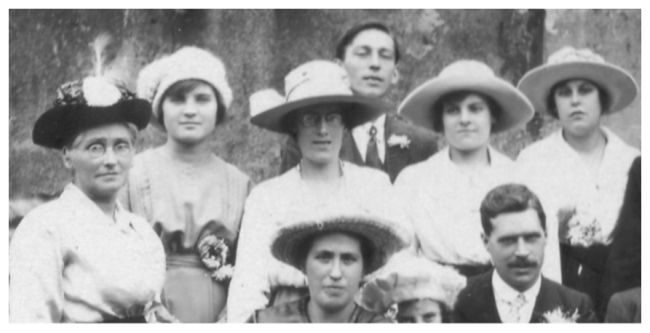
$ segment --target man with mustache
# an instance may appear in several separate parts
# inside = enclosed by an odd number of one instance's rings
[[[494,265],[494,269],[470,279],[466,287],[459,295],[456,307],[457,322],[474,323],[505,323],[576,322],[597,322],[591,299],[585,294],[559,284],[542,276],[540,270],[543,262],[546,243],[546,217],[539,200],[536,195],[523,185],[517,184],[505,184],[492,189],[483,200],[480,209],[483,232],[482,239]]]
[[[375,119],[355,127],[349,132],[345,132],[340,153],[341,158],[359,165],[377,168],[387,173],[393,183],[401,170],[411,164],[419,162],[427,158],[438,150],[434,133],[414,124],[395,112],[385,112]],[[388,105],[396,105],[388,97],[390,91],[398,82],[399,76],[397,65],[400,55],[397,39],[385,24],[377,22],[366,22],[355,26],[346,31],[337,44],[335,54],[337,62],[347,71],[352,89],[355,95],[381,100]],[[283,173],[298,164],[302,156],[294,141],[288,140],[282,147],[280,172]]]

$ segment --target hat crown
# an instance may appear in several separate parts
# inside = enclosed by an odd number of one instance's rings
[[[594,52],[590,49],[586,48],[582,49],[576,49],[570,46],[566,46],[550,55],[547,61],[548,64],[558,64],[572,62],[586,62],[601,63],[606,63],[603,57]]]
[[[345,70],[338,65],[330,61],[320,60],[314,60],[301,65],[290,72],[285,78],[285,102],[291,102],[303,99],[315,97],[344,95],[349,96],[353,95],[350,85],[349,79]]]
[[[133,99],[135,95],[122,86],[109,82],[105,77],[87,77],[81,80],[77,80],[66,82],[57,89],[57,96],[54,102],[54,106],[75,105],[82,105],[98,107],[103,107],[110,106],[122,101]]]
[[[489,66],[482,62],[474,60],[463,59],[454,62],[448,65],[439,73],[438,78],[441,79],[445,79],[455,77],[465,77],[494,78],[495,76],[494,71]]]

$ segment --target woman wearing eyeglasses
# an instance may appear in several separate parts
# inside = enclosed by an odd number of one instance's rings
[[[233,279],[230,285],[228,304],[228,322],[244,322],[256,310],[301,298],[307,294],[307,286],[304,274],[297,269],[274,258],[270,251],[271,238],[275,231],[273,221],[283,220],[295,208],[316,202],[326,202],[333,198],[348,195],[358,198],[370,197],[374,194],[390,191],[390,182],[388,176],[380,171],[354,165],[340,160],[339,155],[343,135],[345,130],[376,117],[382,109],[373,100],[353,95],[345,71],[335,63],[319,60],[305,63],[289,73],[285,79],[286,96],[280,96],[276,91],[266,90],[251,95],[251,123],[269,130],[290,135],[297,143],[303,157],[299,164],[282,175],[259,184],[251,193],[246,203]]]
[[[150,113],[149,103],[99,77],[90,77],[83,80],[70,82],[60,87],[54,106],[39,117],[34,126],[33,143],[44,147],[61,150],[65,167],[71,170],[73,181],[67,185],[58,199],[42,205],[27,214],[16,231],[11,243],[9,262],[10,277],[9,296],[10,318],[11,322],[123,322],[170,321],[174,320],[160,304],[160,297],[165,275],[165,259],[162,244],[145,219],[126,211],[117,201],[118,190],[124,185],[132,162],[136,133],[148,125]]]

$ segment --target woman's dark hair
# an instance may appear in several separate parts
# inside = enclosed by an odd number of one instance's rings
[[[557,107],[555,100],[555,93],[557,89],[561,86],[565,85],[568,81],[575,80],[573,79],[568,79],[559,82],[553,85],[549,91],[546,100],[546,106],[548,111],[550,115],[557,119],[559,118]],[[584,79],[580,79],[588,82],[596,87],[598,91],[599,96],[599,100],[601,107],[601,115],[609,112],[610,104],[610,98],[606,91],[599,85],[590,80]]]
[[[347,30],[339,40],[336,46],[335,53],[335,57],[343,62],[345,59],[345,53],[347,48],[361,32],[368,30],[378,30],[383,32],[390,36],[393,42],[394,48],[395,60],[395,64],[399,63],[400,58],[400,54],[399,47],[397,39],[391,31],[385,24],[378,22],[370,21],[372,22],[365,22],[357,25]]]
[[[306,259],[316,239],[320,238],[327,235],[338,233],[344,234],[359,240],[360,243],[361,253],[363,260],[363,275],[367,274],[367,268],[370,267],[370,263],[373,258],[373,247],[371,242],[363,235],[355,233],[343,231],[326,231],[328,232],[318,233],[304,239],[300,243],[296,248],[298,252],[298,262],[302,263],[303,271],[306,266]]]
[[[198,86],[202,84],[206,84],[211,88],[215,95],[217,102],[217,107],[216,124],[220,124],[225,117],[225,112],[226,110],[224,102],[223,104],[223,99],[219,92],[209,83],[201,80],[193,79],[185,79],[187,80],[182,80],[175,83],[166,90],[161,100],[162,101],[171,96],[175,97],[179,97],[183,96]],[[158,109],[158,118],[160,123],[164,128],[164,119],[162,107],[162,103],[159,111]]]
[[[482,93],[469,90],[461,90],[448,93],[440,97],[433,106],[431,110],[431,116],[433,119],[433,129],[437,132],[444,132],[444,128],[442,120],[444,106],[460,102],[468,96],[474,94],[479,96],[486,101],[488,108],[493,119],[497,123],[502,113],[502,109],[498,103],[492,98]]]
[[[452,310],[443,302],[439,300],[428,298],[424,298],[426,299],[430,299],[436,302],[439,306],[441,315],[441,319],[442,323],[449,323],[453,322]],[[398,309],[398,315],[399,313],[399,311],[400,307],[405,306],[408,304],[418,301],[422,300],[420,299],[412,299],[410,300],[404,301],[397,304]],[[398,320],[399,318],[399,314],[398,316]]]

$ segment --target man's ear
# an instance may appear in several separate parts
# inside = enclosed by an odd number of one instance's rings
[[[67,169],[71,169],[72,167],[72,165],[70,159],[70,151],[68,148],[64,147],[62,150],[62,158],[64,165]]]
[[[391,80],[390,82],[393,86],[397,84],[399,80],[400,74],[399,76],[399,71],[397,66],[396,65],[391,76]]]

